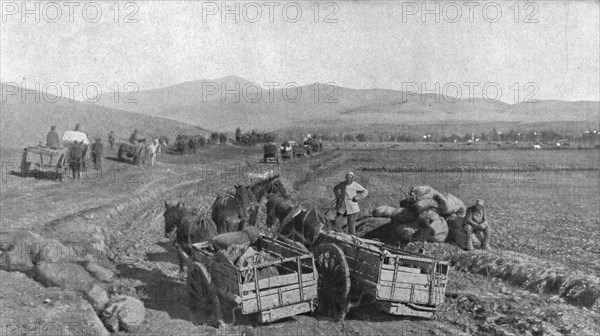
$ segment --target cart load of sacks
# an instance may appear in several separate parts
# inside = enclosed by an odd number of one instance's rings
[[[462,227],[466,209],[464,202],[450,193],[443,194],[429,186],[418,186],[411,189],[406,198],[400,201],[400,209],[385,205],[375,208],[372,213],[373,217],[379,217],[390,218],[390,222],[379,227],[367,233],[363,238],[372,239],[378,239],[389,244],[396,244],[400,241],[405,243],[415,241],[446,242],[455,242],[459,244],[466,242],[466,234]]]
[[[254,227],[247,227],[240,231],[225,233],[219,235],[213,238],[210,242],[215,252],[215,256],[218,261],[242,268],[256,266],[272,261],[276,261],[278,259],[266,251],[259,250],[256,245],[260,237],[260,232],[258,228]],[[258,280],[279,275],[276,267],[263,267],[258,273]],[[249,270],[242,275],[242,283],[254,282],[254,271]]]

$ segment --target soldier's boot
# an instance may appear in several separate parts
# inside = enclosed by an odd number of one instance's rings
[[[470,232],[469,234],[467,234],[465,250],[470,251],[472,251],[474,249],[473,246],[473,236]]]
[[[465,250],[469,251],[473,250],[473,230],[471,226],[469,225],[464,225],[463,227],[463,231],[464,229],[466,239]]]
[[[486,228],[484,231],[484,237],[482,242],[481,249],[486,250],[490,250],[489,243],[490,234],[489,233],[489,228]]]

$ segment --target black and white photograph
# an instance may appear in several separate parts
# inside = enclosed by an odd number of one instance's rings
[[[230,336],[377,336],[597,336],[600,332],[600,0],[331,0],[0,0],[0,336],[35,335]]]

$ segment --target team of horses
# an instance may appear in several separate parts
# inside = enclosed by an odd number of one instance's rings
[[[173,244],[180,247],[186,254],[191,255],[191,246],[196,243],[210,240],[220,234],[244,230],[246,226],[256,226],[260,203],[264,197],[269,197],[276,195],[283,200],[289,200],[289,196],[278,174],[258,182],[250,186],[236,185],[234,193],[224,193],[217,196],[210,210],[211,214],[189,207],[182,203],[171,204],[165,201],[164,219],[165,223],[165,237],[174,240]],[[179,264],[179,278],[184,279],[185,258],[178,252]]]

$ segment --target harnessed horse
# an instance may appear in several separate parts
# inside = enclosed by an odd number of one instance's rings
[[[184,252],[191,256],[191,246],[192,244],[212,239],[217,235],[217,229],[215,224],[207,214],[199,213],[196,209],[188,208],[181,202],[174,205],[169,204],[165,200],[165,210],[164,214],[165,224],[165,237],[171,239],[175,236],[173,243],[176,246],[180,246]],[[180,268],[179,273],[179,278],[183,280],[184,274],[184,259],[182,255],[178,253],[179,264]]]

